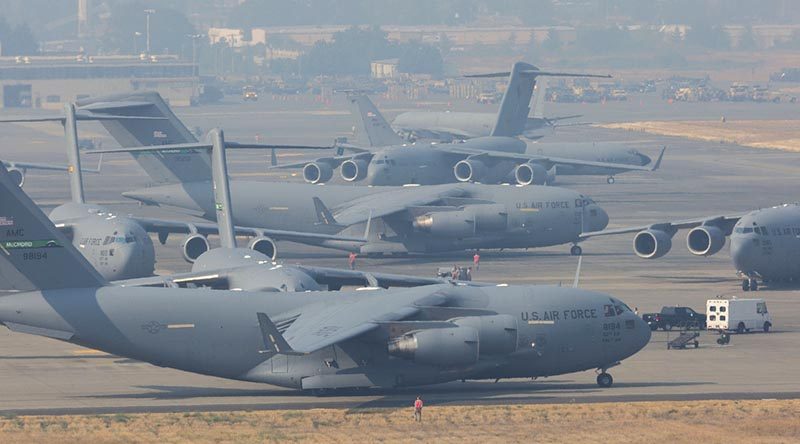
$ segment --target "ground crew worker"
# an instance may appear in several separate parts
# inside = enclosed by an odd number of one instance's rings
[[[356,255],[354,252],[350,252],[349,254],[348,261],[349,266],[351,270],[354,270],[355,269]]]
[[[478,252],[477,249],[473,257],[473,263],[476,271],[477,270],[479,269],[480,259],[479,250]]]
[[[422,420],[422,416],[423,402],[420,396],[417,396],[417,397],[414,403],[414,408],[415,414],[414,412],[415,421],[417,422],[421,422]]]
[[[472,281],[472,267],[468,267],[466,271],[466,280],[468,281]]]
[[[452,270],[451,273],[451,279],[454,280],[458,280],[459,278],[459,267],[456,265],[454,265]]]

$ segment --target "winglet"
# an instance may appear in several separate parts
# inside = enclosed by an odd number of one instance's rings
[[[651,168],[651,171],[656,171],[660,166],[665,152],[667,147],[663,146],[661,151],[656,161]]]
[[[325,205],[320,198],[315,196],[313,200],[319,223],[326,225],[339,225],[330,211]]]
[[[294,355],[302,355],[302,353],[295,352],[288,344],[285,339],[274,324],[265,313],[259,312],[258,311],[257,316],[265,347],[267,348],[259,353]]]

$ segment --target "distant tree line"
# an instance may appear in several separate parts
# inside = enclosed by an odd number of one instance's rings
[[[27,24],[22,24],[13,26],[8,23],[5,18],[0,17],[0,55],[5,56],[33,55],[39,53],[39,44],[30,28]]]
[[[365,28],[352,27],[334,34],[331,42],[317,42],[307,53],[300,57],[295,66],[287,66],[286,61],[277,62],[275,67],[282,70],[291,69],[292,73],[308,76],[323,75],[370,75],[370,62],[377,60],[397,58],[399,72],[437,75],[442,73],[443,67],[442,56],[436,47],[418,42],[400,43],[389,41],[386,33],[377,27]]]

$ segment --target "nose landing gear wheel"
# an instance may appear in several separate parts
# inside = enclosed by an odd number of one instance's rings
[[[613,382],[613,378],[610,374],[603,372],[598,375],[596,379],[597,385],[604,388],[608,388],[612,386]]]
[[[614,184],[615,182],[615,178],[613,176],[609,176],[607,179],[607,183],[610,184]]]
[[[745,278],[745,279],[742,280],[742,290],[746,292],[750,290],[750,280]]]
[[[756,279],[750,279],[750,291],[757,291],[758,289],[758,283]]]
[[[570,250],[570,254],[574,256],[578,256],[582,255],[582,249],[581,247],[577,245],[573,245]]]

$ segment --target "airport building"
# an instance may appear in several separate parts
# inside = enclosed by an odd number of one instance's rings
[[[199,80],[197,65],[174,56],[143,56],[50,56],[0,57],[0,104],[5,108],[60,108],[62,104],[86,97],[141,90],[157,91],[174,106],[188,106],[197,95]]]

